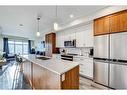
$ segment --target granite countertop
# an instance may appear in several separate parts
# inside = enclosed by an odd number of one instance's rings
[[[51,59],[45,60],[37,59],[35,55],[29,54],[31,55],[22,55],[21,57],[29,61],[38,65],[51,71],[60,75],[65,73],[66,72],[79,65],[79,63],[71,61],[64,60],[60,60],[48,57],[49,58]],[[36,56],[39,57],[45,57],[43,56]]]

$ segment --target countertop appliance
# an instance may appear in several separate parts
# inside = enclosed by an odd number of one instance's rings
[[[64,41],[64,46],[67,47],[76,47],[76,39],[68,41]]]
[[[127,75],[126,77],[127,69],[127,52],[126,54],[127,48],[127,32],[122,32],[124,33],[116,33],[107,35],[95,36],[94,41],[95,41],[94,44],[94,82],[96,82],[103,85],[116,89],[127,89]]]
[[[93,57],[94,51],[92,47],[89,52],[89,57]]]

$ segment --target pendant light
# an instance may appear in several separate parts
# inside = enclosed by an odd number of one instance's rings
[[[39,37],[40,35],[39,29],[39,25],[40,17],[37,18],[38,22],[38,27],[36,35]]]
[[[58,26],[57,19],[57,5],[56,8],[56,12],[55,10],[56,14],[56,22],[54,22],[54,23],[53,26],[54,24],[54,29],[55,31],[58,30]]]

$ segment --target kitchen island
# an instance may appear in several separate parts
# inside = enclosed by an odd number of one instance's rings
[[[23,72],[26,79],[30,84],[33,90],[34,89],[79,89],[79,64],[75,62],[63,60],[60,60],[52,58],[41,56],[29,55],[25,55],[21,57],[26,60],[23,63]]]

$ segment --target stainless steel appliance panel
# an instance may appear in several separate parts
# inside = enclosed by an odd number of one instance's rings
[[[127,65],[114,64],[110,64],[110,77],[109,86],[116,89],[127,89]]]
[[[110,37],[110,58],[113,59],[127,60],[127,32],[122,32],[124,33],[119,33],[111,34]]]
[[[109,58],[109,51],[108,53],[109,49],[109,35],[103,35],[99,36],[95,36],[94,39],[94,57],[103,58]]]
[[[97,61],[94,60],[94,81],[101,84],[108,86],[108,70],[109,64],[105,62],[101,62]]]

